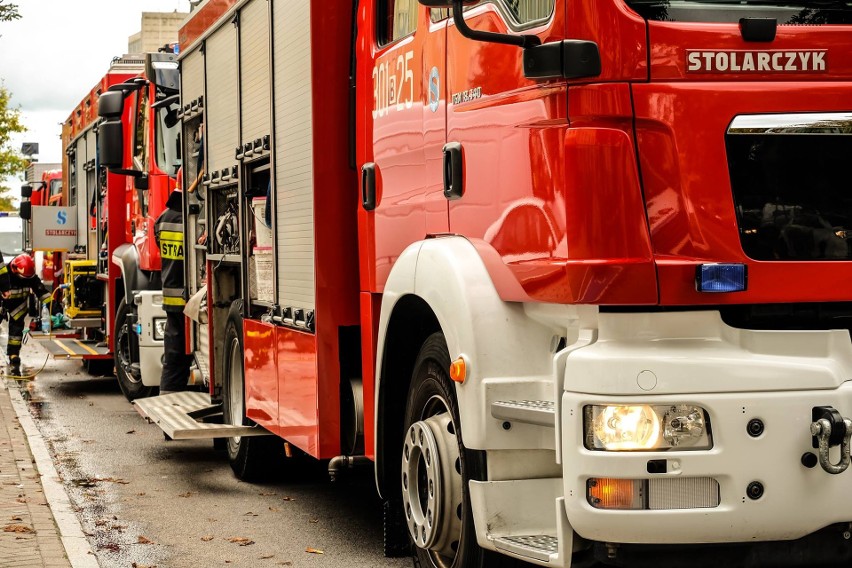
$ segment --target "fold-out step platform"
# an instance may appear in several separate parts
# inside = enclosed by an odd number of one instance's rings
[[[42,346],[46,348],[49,353],[51,353],[54,359],[110,359],[112,357],[107,346],[93,341],[86,341],[75,338],[67,338],[51,336],[44,336],[39,338]]]
[[[176,440],[221,438],[243,436],[256,436],[271,435],[270,432],[258,426],[235,426],[221,423],[222,405],[212,403],[209,394],[197,392],[180,392],[155,397],[138,399],[133,402],[137,410],[145,419],[157,425],[171,438]]]

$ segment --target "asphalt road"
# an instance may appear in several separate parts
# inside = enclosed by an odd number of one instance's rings
[[[114,378],[93,378],[75,361],[52,361],[29,387],[30,406],[91,543],[102,568],[230,566],[263,567],[285,566],[368,567],[411,567],[411,560],[384,558],[381,551],[382,532],[380,503],[376,494],[371,468],[354,474],[333,484],[320,469],[299,482],[274,481],[264,484],[245,484],[234,477],[223,452],[214,449],[211,441],[166,442],[158,427],[146,423],[123,397]],[[47,354],[32,341],[23,350],[24,367],[41,368]]]

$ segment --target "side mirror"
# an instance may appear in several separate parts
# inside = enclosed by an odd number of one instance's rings
[[[26,220],[30,220],[32,211],[31,206],[31,202],[26,201],[20,203],[19,211],[19,215],[21,219]]]
[[[593,77],[601,75],[601,60],[598,45],[593,42],[581,40],[567,40],[552,42],[542,45],[538,36],[529,34],[519,35],[476,30],[471,28],[465,20],[463,9],[465,5],[477,4],[480,0],[418,0],[421,5],[432,8],[452,8],[453,21],[458,32],[464,37],[476,41],[518,46],[523,49],[524,77],[535,80],[544,80],[565,78],[574,79]]]
[[[108,119],[117,119],[121,117],[124,111],[124,97],[122,92],[118,91],[112,91],[110,92],[102,93],[98,100],[98,115],[103,118]]]
[[[21,186],[21,197],[24,198],[28,198],[32,196],[33,187],[29,184],[25,184]]]
[[[109,168],[122,168],[124,151],[123,142],[123,124],[119,121],[113,121],[100,124],[98,128],[98,156],[100,165]]]

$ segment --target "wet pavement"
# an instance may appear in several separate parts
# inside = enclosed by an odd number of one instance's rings
[[[44,472],[39,471],[22,425],[13,407],[12,394],[19,388],[16,383],[0,379],[0,568],[27,567],[38,566],[64,568],[72,566],[66,554],[54,516],[45,494],[41,478]]]
[[[380,503],[375,490],[371,467],[355,473],[338,482],[330,483],[321,466],[304,471],[297,481],[272,480],[263,484],[242,483],[233,476],[224,453],[215,449],[211,441],[166,442],[160,429],[145,422],[121,394],[114,378],[97,378],[86,374],[79,361],[52,361],[28,388],[31,412],[54,457],[54,462],[101,567],[121,567],[274,566],[411,567],[411,559],[384,559],[381,550],[382,532]],[[37,369],[44,363],[44,353],[35,343],[24,347],[23,363]]]

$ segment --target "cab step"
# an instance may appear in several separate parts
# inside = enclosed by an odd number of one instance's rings
[[[496,538],[492,539],[496,549],[519,556],[549,563],[558,556],[558,540],[556,536],[548,535],[526,535],[522,536],[509,536]]]
[[[544,478],[497,481],[471,481],[469,488],[478,544],[483,547],[536,565],[562,568],[569,564],[574,542],[572,529],[565,513],[562,482],[562,478]]]
[[[221,403],[212,403],[209,394],[198,392],[179,392],[150,398],[138,399],[133,402],[139,414],[149,421],[157,425],[173,440],[224,438],[242,436],[261,436],[272,434],[260,426],[236,426],[221,423],[222,409]]]
[[[493,418],[504,421],[525,423],[549,427],[554,427],[556,414],[554,402],[543,400],[510,400],[506,401],[496,401],[491,404],[491,414]]]

